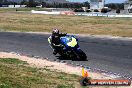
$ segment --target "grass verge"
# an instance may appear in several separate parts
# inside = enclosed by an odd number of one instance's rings
[[[71,75],[61,72],[51,71],[50,69],[44,68],[33,68],[29,66],[27,62],[18,60],[19,59],[9,58],[0,58],[0,88],[73,88],[77,87],[75,88],[80,88],[79,86],[78,77],[80,76],[75,75]]]
[[[101,35],[108,35],[119,36],[128,37],[132,37],[132,19],[130,18],[112,18],[100,17],[96,17],[78,16],[73,16],[55,15],[49,15],[35,14],[20,12],[13,12],[15,13],[7,12],[3,12],[5,13],[0,13],[0,31],[12,31],[29,32],[49,32],[53,31],[50,29],[54,28],[58,28],[63,32],[73,33],[78,34],[84,34]]]
[[[22,11],[29,11],[34,10],[41,11],[39,10],[44,11],[48,11],[48,9],[42,8],[34,8],[24,7],[26,8],[22,7],[24,8],[0,8],[0,12],[9,12]]]

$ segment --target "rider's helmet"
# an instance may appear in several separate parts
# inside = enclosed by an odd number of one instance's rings
[[[59,34],[59,30],[58,29],[53,29],[52,34],[53,35],[58,35]]]

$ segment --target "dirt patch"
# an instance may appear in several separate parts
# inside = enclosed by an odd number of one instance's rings
[[[21,56],[17,54],[13,53],[0,52],[0,58],[17,58],[23,61],[27,61],[27,64],[28,62],[31,66],[41,68],[46,67],[50,69],[64,72],[71,74],[74,74],[81,75],[81,69],[83,68],[79,67],[75,67],[68,65],[65,63],[52,62],[45,59],[40,58],[38,59],[25,56]],[[104,77],[104,76],[97,73],[88,74],[91,75],[89,76],[96,79],[97,78],[106,78],[106,79],[111,77]]]

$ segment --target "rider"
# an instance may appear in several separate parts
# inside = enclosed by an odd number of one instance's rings
[[[68,34],[64,33],[64,34],[59,32],[59,30],[57,29],[53,29],[51,39],[51,45],[53,48],[54,49],[53,54],[55,54],[56,56],[57,52],[57,51],[61,44],[60,43],[60,37],[66,36]]]

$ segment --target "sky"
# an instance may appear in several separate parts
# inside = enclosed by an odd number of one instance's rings
[[[106,5],[108,3],[121,3],[127,0],[105,0]],[[78,2],[84,2],[89,0],[69,0],[67,1]]]

